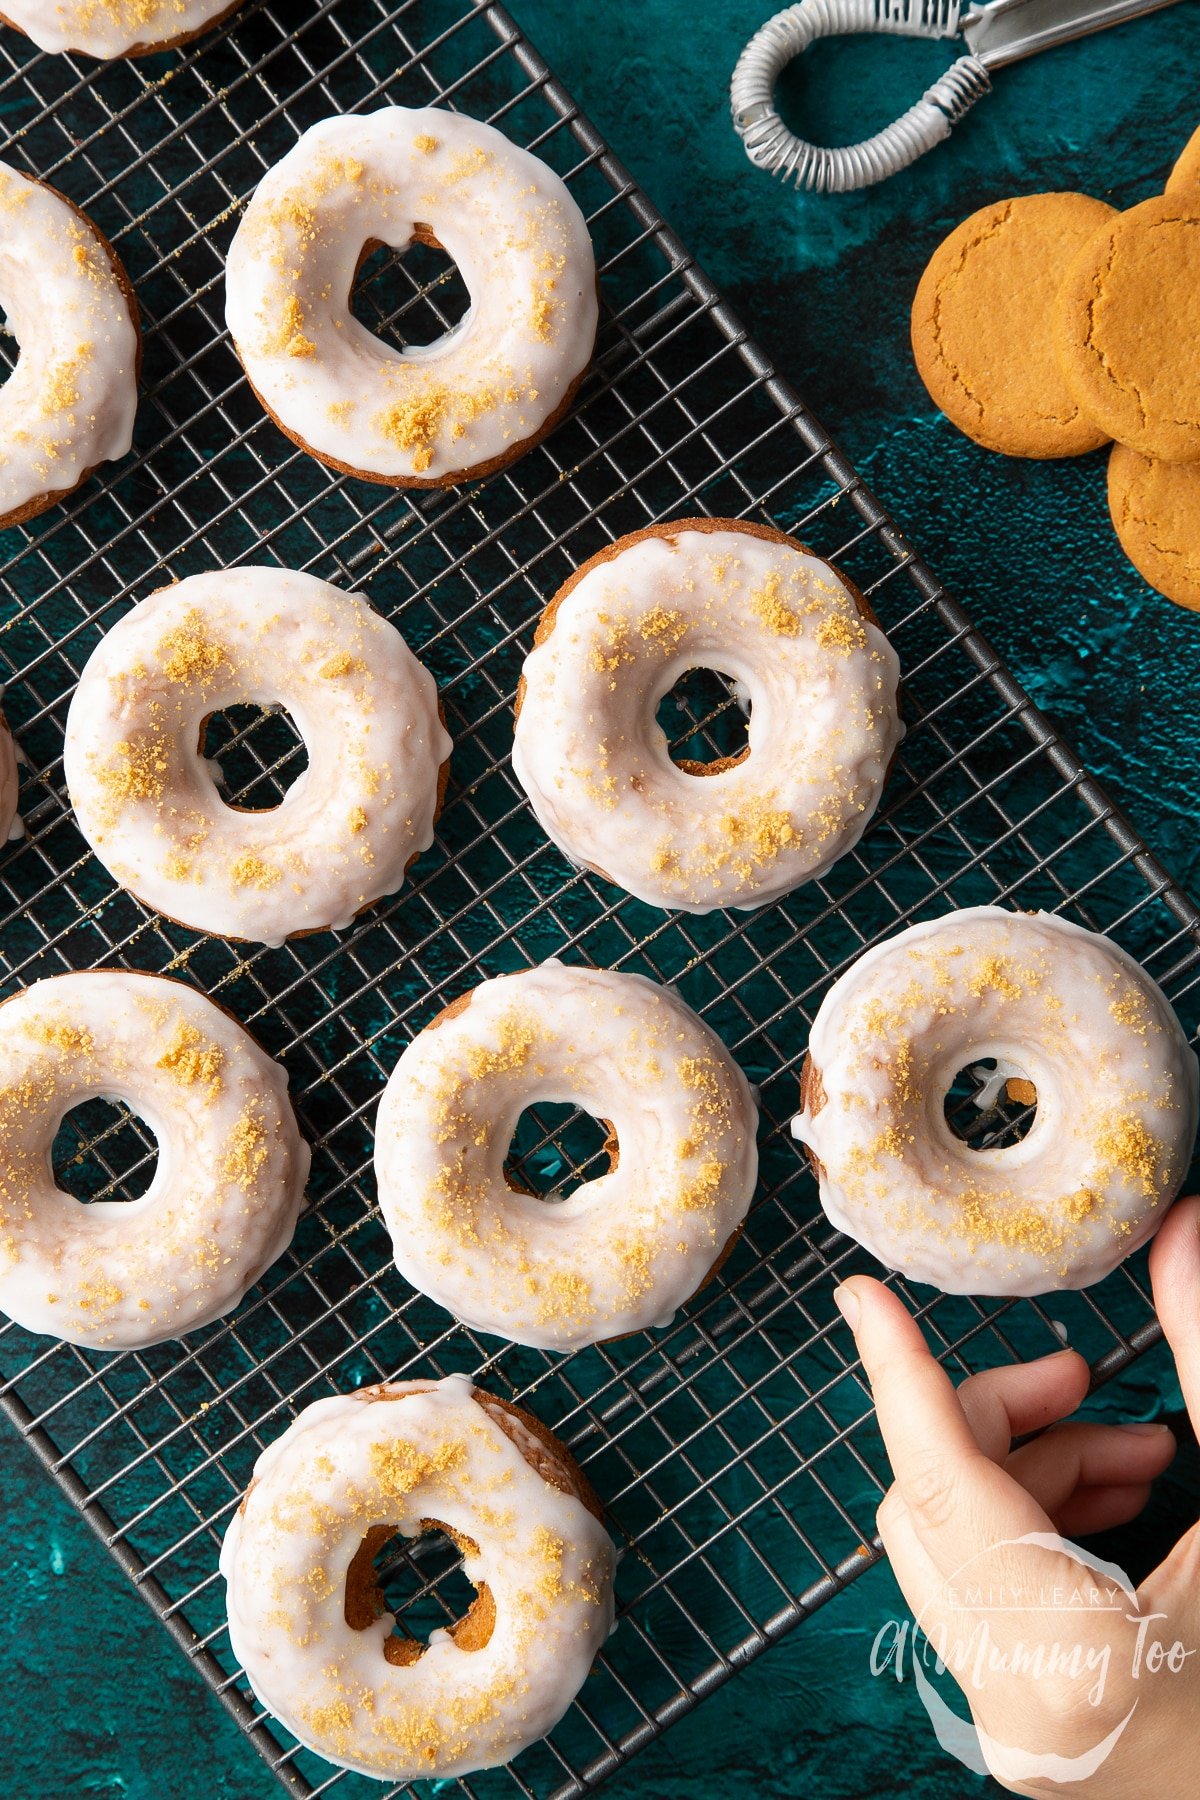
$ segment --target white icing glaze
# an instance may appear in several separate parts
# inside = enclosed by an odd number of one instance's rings
[[[447,110],[388,107],[367,115],[331,117],[310,128],[256,190],[232,243],[227,268],[225,316],[254,390],[283,426],[318,457],[380,481],[416,485],[445,481],[515,454],[554,415],[590,362],[598,318],[594,256],[584,218],[555,172],[485,124]],[[435,343],[399,350],[379,340],[352,316],[348,303],[361,253],[371,240],[402,250],[413,241],[419,225],[432,233],[460,269],[472,302],[465,318]]]
[[[261,1703],[299,1739],[331,1762],[380,1778],[450,1777],[503,1763],[551,1730],[578,1691],[613,1624],[613,1548],[606,1532],[578,1498],[545,1480],[509,1435],[515,1423],[460,1375],[435,1383],[395,1383],[313,1403],[259,1458],[248,1494],[227,1530],[219,1564],[226,1582],[231,1645]],[[357,1631],[346,1622],[346,1583],[352,1559],[373,1527],[418,1537],[429,1520],[449,1530],[466,1550],[463,1566],[473,1585],[485,1584],[495,1604],[495,1622],[486,1644],[463,1650],[447,1630],[434,1631],[423,1654],[402,1666],[384,1659],[394,1620],[387,1612]]]
[[[102,60],[163,49],[205,29],[235,8],[236,0],[0,0],[0,13],[43,50],[60,53],[74,50]]]
[[[1197,1125],[1197,1063],[1162,991],[1118,945],[1055,916],[978,906],[917,925],[866,952],[829,990],[814,1022],[808,1050],[826,1099],[815,1111],[812,1093],[792,1129],[821,1163],[820,1197],[829,1219],[890,1267],[954,1293],[1031,1294],[1087,1286],[1103,1277],[1157,1228],[1187,1169]],[[943,1100],[959,1069],[991,1057],[1036,1088],[1037,1114],[1026,1138],[1014,1145],[977,1152],[959,1139],[944,1119]]]
[[[230,1311],[287,1246],[295,1227],[309,1166],[309,1151],[297,1128],[283,1071],[224,1010],[182,982],[127,971],[102,970],[61,975],[38,982],[0,1007],[0,1308],[27,1329],[106,1351],[144,1345],[181,1335]],[[50,1146],[68,1111],[96,1096],[122,1101],[148,1125],[158,1141],[158,1163],[149,1189],[136,1200],[80,1202],[55,1184]]]
[[[20,352],[15,369],[0,389],[0,523],[38,499],[49,505],[56,496],[74,489],[96,465],[125,455],[131,445],[136,404],[139,331],[105,245],[88,220],[57,191],[0,162],[0,303]]]
[[[401,886],[408,861],[432,844],[439,769],[452,747],[438,717],[435,683],[395,630],[359,595],[342,592],[310,576],[280,569],[243,567],[189,578],[140,602],[103,639],[86,665],[67,717],[64,770],[80,829],[113,876],[147,904],[198,930],[278,944],[292,933],[348,925],[359,910]],[[307,747],[309,762],[277,808],[242,812],[224,803],[200,746],[205,716],[239,702],[285,705]]]
[[[19,779],[18,758],[15,742],[4,716],[0,712],[0,842],[23,836],[23,826],[18,813],[19,793]]]
[[[401,1275],[470,1326],[523,1343],[563,1351],[664,1323],[697,1290],[744,1219],[757,1181],[756,1109],[745,1078],[719,1039],[671,992],[635,975],[571,967],[551,959],[536,969],[480,983],[461,1012],[441,1015],[406,1048],[388,1082],[377,1121],[375,1157],[380,1203]],[[504,1159],[521,1111],[540,1102],[574,1102],[613,1126],[619,1147],[617,1166],[552,1203],[511,1188],[504,1175]]]
[[[668,535],[624,541],[610,560],[594,559],[545,622],[553,627],[526,659],[512,765],[544,830],[565,854],[652,905],[691,912],[757,907],[822,874],[857,841],[874,810],[902,730],[897,709],[898,660],[882,632],[860,618],[852,592],[830,566],[797,546],[730,528],[703,532],[680,522]],[[655,716],[658,704],[687,669],[713,667],[733,679],[749,697],[748,756],[733,766],[700,777],[675,765]]]

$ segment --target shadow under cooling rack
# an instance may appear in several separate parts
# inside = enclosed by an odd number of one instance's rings
[[[230,1659],[217,1564],[219,1540],[259,1453],[311,1399],[376,1379],[464,1370],[533,1407],[584,1462],[622,1547],[619,1628],[579,1699],[547,1742],[459,1788],[475,1796],[582,1793],[871,1564],[885,1465],[850,1339],[830,1300],[835,1279],[866,1260],[827,1226],[788,1128],[809,1023],[829,983],[869,942],[949,906],[991,901],[1051,909],[1112,934],[1147,965],[1194,1028],[1200,918],[953,604],[500,8],[452,0],[249,0],[225,26],[178,55],[100,67],[43,55],[0,29],[0,92],[10,160],[51,181],[92,214],[130,267],[145,314],[147,362],[135,453],[32,526],[0,539],[6,706],[28,758],[21,800],[28,836],[0,856],[0,962],[6,991],[66,968],[105,964],[172,972],[227,1005],[285,1065],[314,1157],[311,1196],[292,1247],[232,1318],[169,1345],[107,1357],[0,1330],[7,1413],[294,1794],[386,1795],[378,1784],[331,1770],[267,1726]],[[909,734],[877,819],[827,879],[759,912],[695,918],[658,914],[566,864],[536,827],[510,769],[512,696],[540,609],[574,566],[628,530],[694,513],[775,521],[841,565],[870,599],[902,657]],[[741,1241],[719,1277],[664,1331],[562,1358],[480,1339],[404,1286],[392,1267],[370,1180],[371,1114],[388,1072],[413,1032],[472,983],[555,955],[668,981],[723,1037],[762,1093],[762,1185]],[[129,604],[175,577],[239,561],[277,562],[363,589],[435,672],[456,745],[439,838],[403,890],[343,932],[262,950],[199,937],[143,910],[91,859],[70,815],[60,769],[64,714],[83,660]],[[385,104],[445,103],[489,119],[558,168],[590,218],[605,304],[596,364],[571,418],[511,470],[452,491],[407,496],[333,474],[286,442],[250,395],[222,326],[222,265],[239,211],[261,175],[318,117]],[[1140,1260],[1090,1292],[1039,1305],[920,1295],[925,1326],[955,1372],[1058,1347],[1062,1321],[1103,1380],[1158,1337]],[[392,256],[368,264],[354,300],[359,316],[400,340],[434,336],[462,306],[454,276],[434,260]],[[299,751],[284,718],[249,710],[223,721],[222,759],[232,798],[269,803],[297,772]],[[517,1151],[543,1187],[585,1171],[597,1146],[576,1118],[531,1118]],[[144,1177],[148,1139],[118,1114],[76,1146],[91,1190]],[[391,1569],[429,1624],[453,1609],[454,1557],[419,1545]],[[718,689],[682,701],[672,729],[689,756],[727,745],[729,699]]]

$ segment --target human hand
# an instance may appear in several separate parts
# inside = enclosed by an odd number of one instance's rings
[[[918,1626],[944,1658],[970,1705],[987,1767],[1010,1791],[1040,1800],[1069,1791],[1085,1800],[1126,1800],[1152,1785],[1157,1800],[1182,1800],[1195,1794],[1200,1757],[1200,1525],[1191,1529],[1131,1598],[1073,1555],[1055,1540],[1105,1529],[1136,1517],[1176,1448],[1166,1426],[1060,1423],[1088,1392],[1088,1364],[1072,1350],[971,1376],[955,1389],[897,1294],[874,1279],[853,1276],[835,1296],[855,1336],[895,1479],[876,1515],[881,1538]],[[1151,1248],[1151,1278],[1157,1310],[1176,1361],[1190,1418],[1200,1425],[1200,1196],[1173,1206]],[[1014,1450],[1011,1441],[1034,1431],[1042,1434]],[[1058,1645],[1057,1668],[1044,1655]]]

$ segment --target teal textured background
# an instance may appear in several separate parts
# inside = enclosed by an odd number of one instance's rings
[[[931,157],[878,191],[837,198],[795,195],[751,170],[728,123],[727,78],[740,46],[762,16],[728,0],[512,0],[518,18],[685,240],[729,293],[752,331],[842,442],[951,588],[963,598],[1031,691],[1186,885],[1198,888],[1192,712],[1200,674],[1200,621],[1155,597],[1126,565],[1106,523],[1102,455],[1062,464],[1022,464],[991,456],[960,437],[931,409],[906,347],[908,306],[922,264],[941,235],[976,206],[1008,193],[1080,186],[1124,206],[1155,190],[1200,115],[1193,72],[1200,63],[1200,8],[1193,2],[999,75],[996,89]],[[8,1659],[5,1791],[16,1800],[180,1796],[187,1800],[254,1800],[280,1791],[86,1531],[11,1438],[5,1440],[3,1607],[19,1651]],[[866,1661],[873,1633],[901,1604],[888,1571],[869,1575],[640,1758],[610,1791],[627,1795],[816,1794],[839,1800],[894,1793],[898,1771],[917,1800],[987,1791],[940,1755],[909,1688],[869,1680]],[[858,40],[820,48],[785,86],[786,102],[811,136],[841,142],[876,128],[910,101],[948,57],[943,47]],[[1132,1574],[1194,1508],[1195,1463],[1185,1457],[1157,1500],[1155,1515],[1118,1550]],[[1179,1405],[1168,1356],[1148,1356],[1101,1403],[1135,1418],[1161,1416]]]

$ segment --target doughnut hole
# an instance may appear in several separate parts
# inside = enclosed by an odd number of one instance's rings
[[[75,1106],[64,1116],[53,1141],[51,1158],[54,1177],[58,1187],[81,1203],[130,1201],[141,1197],[152,1184],[158,1161],[158,1146],[150,1127],[122,1104],[96,1097]]]
[[[694,668],[684,671],[658,704],[656,722],[665,735],[672,761],[687,773],[700,776],[716,773],[744,759],[749,753],[750,698],[736,688],[733,676],[711,668]]]
[[[0,386],[7,382],[14,371],[20,354],[20,345],[16,334],[9,323],[6,311],[0,306]]]
[[[1034,1084],[1006,1063],[1004,1074],[998,1078],[996,1057],[977,1057],[959,1070],[945,1095],[943,1104],[946,1121],[953,1134],[971,1149],[980,1152],[1014,1147],[1030,1133],[1037,1115],[1037,1096]]]
[[[618,1149],[614,1128],[572,1104],[541,1102],[520,1114],[505,1160],[505,1177],[511,1187],[552,1204],[563,1201],[581,1185],[603,1175],[616,1165]]]
[[[386,1524],[368,1530],[347,1571],[344,1617],[351,1630],[364,1630],[386,1612],[394,1616],[394,1628],[384,1645],[385,1660],[400,1667],[415,1662],[423,1653],[433,1630],[446,1629],[462,1651],[482,1649],[490,1639],[495,1623],[495,1605],[486,1582],[475,1589],[462,1569],[462,1555],[477,1552],[477,1545],[435,1520],[422,1520],[422,1535],[408,1539]]]
[[[241,811],[272,810],[281,804],[288,790],[308,765],[307,749],[288,712],[281,706],[265,708],[255,704],[234,704],[208,716],[201,731],[200,753],[218,765],[214,772],[227,804]]]
[[[430,237],[416,240],[401,252],[372,241],[365,249],[351,293],[350,308],[356,319],[373,335],[401,347],[429,347],[461,323],[470,306],[470,296],[456,262]]]

